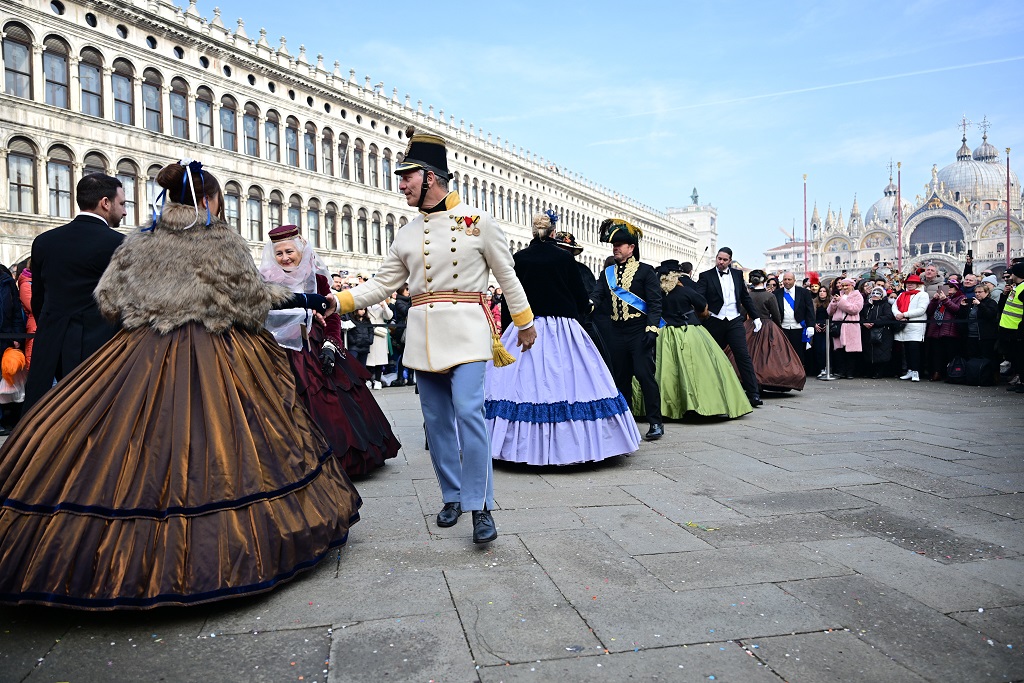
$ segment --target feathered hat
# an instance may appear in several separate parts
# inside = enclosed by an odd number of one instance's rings
[[[642,230],[622,219],[616,218],[604,219],[600,226],[600,241],[607,243],[623,243],[636,245],[643,234]]]
[[[809,285],[820,285],[820,277],[819,272],[813,271],[808,272]]]

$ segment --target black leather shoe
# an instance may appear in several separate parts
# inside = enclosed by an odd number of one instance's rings
[[[659,439],[664,435],[664,429],[663,424],[654,422],[650,424],[650,428],[645,437],[646,440],[651,441]]]
[[[472,512],[474,529],[473,534],[473,542],[477,544],[488,543],[496,539],[497,533],[494,521],[490,512],[486,510]]]
[[[764,402],[760,398],[758,394],[754,393],[749,395],[749,401],[752,407],[755,408],[762,406]]]
[[[445,503],[445,505],[437,515],[436,521],[438,526],[444,528],[453,526],[457,523],[458,519],[462,512],[460,503],[456,502]]]

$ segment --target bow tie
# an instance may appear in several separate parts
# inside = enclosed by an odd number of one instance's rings
[[[728,271],[718,271],[718,273],[720,276],[724,276],[728,274]]]

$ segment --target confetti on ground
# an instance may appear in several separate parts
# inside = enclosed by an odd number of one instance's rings
[[[716,531],[720,528],[710,527],[705,526],[700,524],[690,521],[685,524],[685,526],[693,528],[697,528],[703,531],[711,532],[712,531]]]

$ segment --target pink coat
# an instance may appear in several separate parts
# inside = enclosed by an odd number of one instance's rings
[[[859,321],[864,302],[864,298],[860,292],[854,290],[848,294],[841,296],[838,302],[830,302],[826,310],[833,320]],[[846,323],[841,326],[840,336],[833,339],[834,348],[843,348],[849,352],[862,352],[862,346],[860,325]]]

